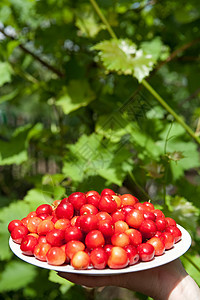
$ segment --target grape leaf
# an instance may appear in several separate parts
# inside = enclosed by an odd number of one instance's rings
[[[90,176],[94,176],[99,175],[109,181],[118,185],[121,185],[127,173],[127,171],[132,169],[132,165],[129,160],[132,154],[124,147],[119,143],[111,143],[102,139],[102,136],[95,134],[93,134],[89,136],[84,135],[78,140],[76,144],[68,146],[70,153],[65,162],[64,161],[63,173],[68,177],[77,182],[80,182],[86,178]]]
[[[193,204],[183,197],[178,196],[172,197],[168,194],[166,197],[166,203],[169,210],[169,211],[165,214],[170,216],[176,220],[178,224],[182,225],[184,227],[193,235],[194,232],[196,232],[197,222],[198,218],[200,214],[200,210],[196,207]]]
[[[141,45],[140,45],[142,50],[146,53],[150,54],[155,61],[157,61],[160,57],[162,49],[162,45],[163,45],[161,40],[160,37],[156,37],[150,41],[146,41],[141,43]]]
[[[153,67],[155,60],[150,54],[145,54],[142,49],[137,50],[136,46],[131,40],[127,39],[110,39],[112,40],[107,40],[99,43],[95,45],[92,49],[99,50],[99,55],[103,63],[107,70],[111,71],[115,71],[127,75],[133,75],[140,82],[147,76],[148,76]]]
[[[7,228],[10,221],[14,219],[21,219],[27,215],[30,211],[29,205],[23,201],[16,201],[7,206],[0,209],[0,246],[1,244],[0,251],[0,260],[8,259],[11,257],[12,253],[9,248],[8,242],[10,234],[9,233]]]
[[[52,282],[60,284],[60,289],[63,294],[67,292],[67,291],[75,284],[59,276],[56,271],[51,270],[49,273],[49,280]]]
[[[196,283],[200,286],[200,280],[199,273],[200,259],[199,255],[194,255],[190,253],[187,253],[187,257],[189,257],[189,258],[194,264],[193,264],[189,261],[188,260],[184,255],[181,258],[181,260],[187,272],[191,277],[195,279]],[[199,268],[198,269],[194,267],[196,266],[195,265]]]
[[[5,230],[7,230],[7,226],[9,222],[13,219],[21,219],[27,215],[30,211],[30,209],[29,204],[21,200],[13,202],[8,206],[4,207],[0,209],[0,215],[1,229],[3,226]]]
[[[50,204],[54,201],[53,200],[51,196],[51,193],[47,191],[46,193],[45,189],[36,189],[36,188],[28,191],[28,192],[24,198],[25,204],[26,202],[29,206],[29,208],[31,211],[34,210],[40,205],[45,203]]]
[[[9,82],[11,81],[12,69],[9,63],[7,62],[1,62],[0,60],[0,87],[4,85],[4,84]]]
[[[78,10],[76,16],[76,20],[75,24],[78,28],[80,32],[81,35],[85,37],[94,37],[103,29],[105,29],[105,25],[103,24],[99,24],[97,21],[96,15],[92,9],[91,10],[91,6],[85,5],[82,8],[81,6],[81,10]]]
[[[31,125],[29,123],[27,126],[23,126],[18,129],[15,130],[10,140],[6,141],[0,140],[0,165],[7,165],[15,163],[16,164],[20,164],[28,159],[27,148],[26,139],[27,141],[27,135],[30,129]]]
[[[56,102],[56,105],[61,107],[64,113],[67,114],[89,104],[93,99],[94,101],[95,96],[94,92],[91,89],[87,81],[83,80],[71,80],[64,93]]]
[[[10,235],[7,230],[5,230],[1,228],[0,229],[0,246],[1,244],[0,251],[0,261],[7,260],[11,258],[12,256],[12,252],[10,251],[9,244],[9,237]],[[0,225],[2,225],[1,223],[0,221]]]
[[[37,273],[36,268],[33,266],[29,264],[19,261],[12,261],[8,263],[7,263],[5,268],[1,274],[0,277],[0,292],[10,291],[13,290],[17,290],[21,288],[23,288],[31,282],[32,282],[35,277]]]

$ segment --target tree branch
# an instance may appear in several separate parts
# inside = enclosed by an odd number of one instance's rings
[[[200,42],[200,38],[198,38],[194,40],[181,46],[181,47],[172,52],[170,56],[165,60],[160,63],[154,70],[151,74],[152,75],[153,75],[164,65],[172,60],[178,56],[178,54],[179,54],[187,49]]]
[[[57,69],[53,66],[51,65],[47,62],[42,59],[36,54],[31,51],[25,46],[22,44],[21,43],[18,47],[24,52],[30,55],[41,64],[48,69],[59,76],[59,77],[63,77],[66,75],[63,72]],[[6,33],[3,28],[0,28],[0,32],[6,37],[12,40],[16,40],[16,38]]]

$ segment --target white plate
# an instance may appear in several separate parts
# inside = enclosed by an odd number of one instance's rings
[[[182,239],[177,243],[176,243],[172,249],[166,251],[163,255],[155,257],[152,261],[146,262],[140,262],[132,266],[127,267],[122,269],[111,269],[107,268],[102,270],[97,270],[92,268],[85,270],[75,270],[72,266],[68,265],[56,266],[49,265],[47,262],[43,262],[38,260],[32,256],[28,256],[23,254],[20,249],[20,245],[13,242],[10,237],[9,244],[11,249],[14,254],[24,261],[33,265],[47,269],[64,272],[81,274],[88,275],[94,275],[98,276],[103,275],[109,275],[126,273],[140,271],[160,266],[170,262],[180,257],[190,248],[191,244],[191,238],[189,233],[182,227],[179,224],[178,227],[182,233]]]

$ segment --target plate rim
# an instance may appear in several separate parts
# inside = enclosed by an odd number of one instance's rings
[[[28,256],[23,254],[20,249],[20,245],[14,242],[10,236],[9,241],[9,245],[12,252],[20,259],[30,264],[43,268],[59,272],[63,272],[93,276],[114,275],[118,274],[122,274],[132,272],[136,272],[146,270],[160,266],[168,263],[178,258],[188,251],[191,245],[192,241],[191,237],[189,233],[186,229],[181,226],[177,224],[177,227],[182,231],[182,237],[180,241],[176,243],[172,249],[166,250],[163,255],[154,257],[154,259],[148,262],[140,262],[134,265],[125,268],[119,269],[114,269],[106,268],[102,270],[95,269],[93,268],[89,268],[85,270],[77,270],[68,264],[60,266],[54,266],[47,263],[48,262],[43,262],[37,259],[33,256]]]

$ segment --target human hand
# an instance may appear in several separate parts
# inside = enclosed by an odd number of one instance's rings
[[[59,272],[58,275],[76,284],[91,287],[116,286],[126,288],[133,291],[140,292],[149,296],[155,299],[164,300],[182,300],[187,299],[191,300],[191,292],[195,300],[200,298],[200,292],[198,287],[191,277],[187,274],[181,263],[179,259],[162,266],[143,271],[122,274],[116,275],[94,276],[90,276],[84,275]]]

